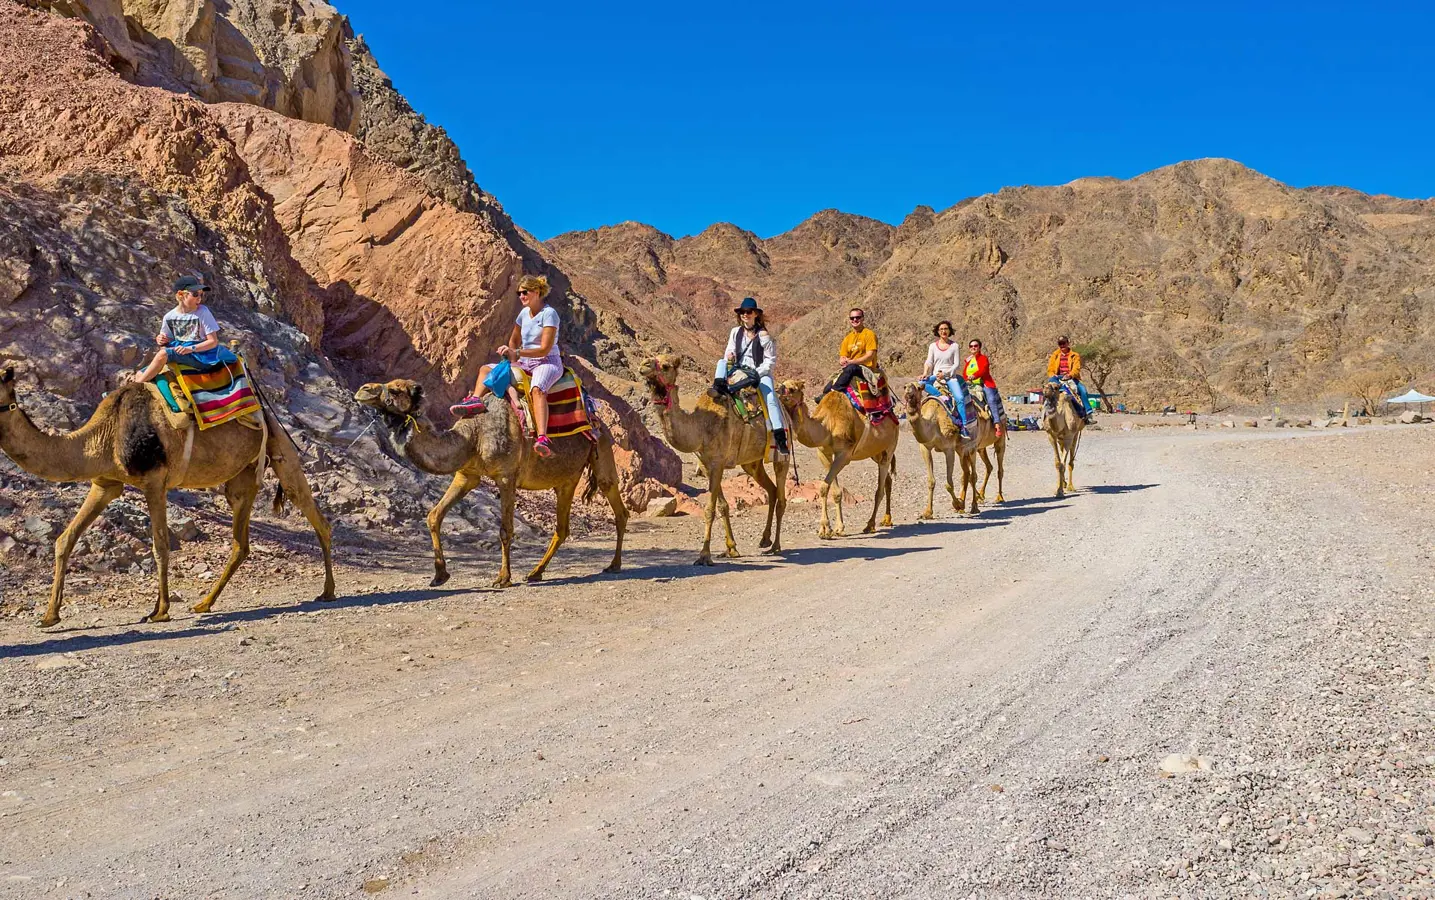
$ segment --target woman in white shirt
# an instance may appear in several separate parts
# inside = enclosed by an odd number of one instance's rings
[[[765,404],[769,426],[773,431],[774,443],[779,453],[790,453],[782,414],[775,392],[775,383],[772,374],[777,355],[775,343],[766,328],[764,315],[754,298],[746,297],[735,310],[739,324],[731,330],[724,357],[717,364],[712,389],[715,396],[728,395],[755,378],[759,392]],[[746,382],[733,383],[728,380],[729,372],[734,369],[750,373]]]
[[[546,459],[553,453],[547,433],[548,421],[547,394],[563,375],[563,368],[557,341],[560,323],[557,311],[544,302],[550,287],[545,276],[525,276],[519,283],[519,298],[523,305],[513,327],[508,345],[498,348],[497,353],[531,375],[530,399],[535,420],[535,452]],[[482,398],[490,391],[483,381],[494,366],[488,365],[481,368],[474,393],[449,409],[456,417],[464,418],[487,410]]]
[[[943,320],[932,329],[936,339],[929,347],[922,375],[924,381],[932,382],[944,380],[956,402],[956,406],[961,422],[960,428],[962,437],[968,439],[967,424],[967,396],[965,383],[961,376],[960,346],[953,340],[954,329],[949,321]]]

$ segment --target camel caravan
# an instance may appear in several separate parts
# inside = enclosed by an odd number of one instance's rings
[[[776,381],[777,346],[757,301],[745,297],[710,386],[686,409],[679,401],[680,356],[658,355],[638,367],[663,434],[673,449],[696,456],[709,483],[702,544],[695,565],[712,566],[712,528],[720,515],[727,558],[740,556],[722,483],[727,470],[742,469],[766,494],[768,515],[759,546],[763,553],[780,554],[793,440],[818,452],[821,508],[818,537],[826,540],[844,535],[842,473],[854,462],[872,460],[877,472],[872,511],[861,533],[892,526],[891,498],[901,418],[906,419],[926,461],[928,494],[920,519],[934,518],[934,453],[945,457],[947,492],[957,515],[978,515],[995,464],[998,503],[1002,503],[1007,418],[980,340],[961,361],[949,321],[937,324],[921,378],[905,387],[899,407],[877,361],[877,340],[860,309],[853,309],[839,349],[839,369],[809,405],[803,380]],[[248,523],[265,474],[272,471],[277,481],[272,510],[278,515],[286,498],[305,516],[318,538],[326,573],[318,600],[335,599],[330,526],[314,499],[296,446],[262,397],[234,348],[221,345],[219,325],[203,302],[207,287],[199,276],[185,275],[174,283],[176,307],[164,316],[154,357],[144,369],[123,376],[85,424],[71,433],[52,434],[34,425],[17,399],[14,367],[0,368],[0,449],[24,471],[53,482],[89,482],[91,490],[56,542],[53,583],[41,628],[59,623],[68,560],[82,534],[127,485],[142,492],[148,508],[157,578],[155,606],[143,621],[169,621],[169,537],[166,513],[169,490],[220,488],[232,509],[232,547],[225,567],[193,612],[208,613],[250,551]],[[558,312],[546,302],[547,279],[528,275],[519,284],[520,311],[495,363],[483,367],[472,392],[449,409],[456,423],[442,431],[426,415],[423,387],[404,379],[360,386],[353,398],[374,411],[395,452],[425,473],[452,476],[451,484],[426,518],[433,551],[435,587],[450,579],[440,533],[447,512],[486,479],[496,486],[500,502],[500,565],[493,587],[509,587],[517,491],[554,491],[557,517],[547,549],[525,580],[537,583],[568,536],[575,495],[592,502],[601,493],[612,510],[616,533],[613,559],[603,572],[619,572],[629,514],[620,493],[612,436],[596,414],[577,374],[561,362]],[[1075,453],[1089,414],[1078,354],[1063,336],[1049,358],[1041,421],[1052,446],[1058,476],[1056,497],[1074,489]],[[961,472],[960,492],[952,481],[956,464]]]

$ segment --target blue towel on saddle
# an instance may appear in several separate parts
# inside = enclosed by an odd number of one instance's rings
[[[961,418],[956,406],[956,398],[949,393],[941,390],[935,377],[930,377],[922,380],[923,388],[928,396],[936,399],[949,416],[954,425],[961,426]]]

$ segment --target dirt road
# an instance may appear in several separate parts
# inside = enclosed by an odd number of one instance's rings
[[[213,616],[129,626],[145,609],[82,598],[60,632],[39,633],[28,618],[0,624],[0,894],[31,897],[633,897],[1435,896],[1435,691],[1430,472],[1435,429],[1391,428],[1316,435],[1271,432],[1099,431],[1082,444],[1077,494],[1059,502],[1044,436],[1014,436],[1005,503],[974,519],[911,524],[925,490],[916,449],[904,434],[894,530],[819,543],[812,505],[793,506],[782,559],[755,556],[696,570],[695,520],[637,520],[625,573],[596,579],[610,544],[599,534],[562,553],[549,583],[486,591],[493,560],[455,552],[451,584],[430,590],[421,548],[348,559],[336,604],[309,604],[314,570],[246,572]],[[741,518],[741,549],[755,554],[759,515]],[[870,464],[858,465],[848,486],[870,498]]]

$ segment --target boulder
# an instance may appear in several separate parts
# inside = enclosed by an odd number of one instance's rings
[[[1312,427],[1312,419],[1308,418],[1299,418],[1293,421],[1294,427],[1303,428]]]
[[[677,514],[678,504],[678,497],[673,495],[650,500],[643,514],[650,517],[669,517]]]
[[[1424,417],[1414,410],[1407,410],[1398,417],[1397,422],[1401,424],[1415,424],[1429,422],[1431,419]]]
[[[1208,772],[1213,770],[1213,763],[1206,757],[1188,754],[1170,754],[1161,761],[1159,768],[1161,772],[1167,775],[1173,775],[1197,772]]]
[[[1253,419],[1248,419],[1243,421],[1242,427],[1249,428],[1257,428],[1259,424],[1257,420]]]
[[[31,516],[24,519],[23,526],[26,533],[35,539],[40,540],[53,539],[61,530],[57,523],[39,516]]]

